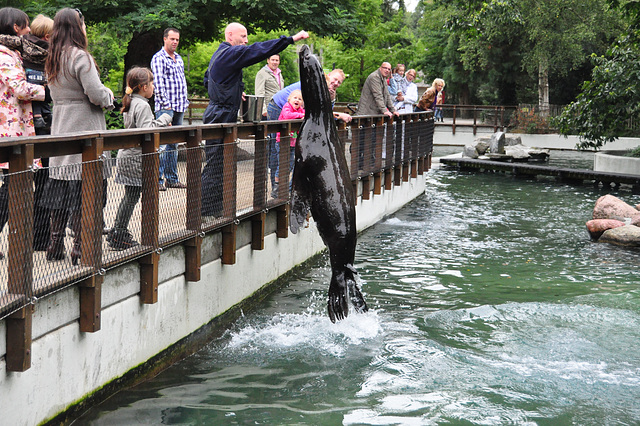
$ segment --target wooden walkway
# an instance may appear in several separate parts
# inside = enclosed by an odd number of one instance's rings
[[[635,191],[640,191],[640,175],[635,175],[605,172],[583,169],[559,168],[540,165],[534,165],[526,163],[518,163],[486,160],[465,158],[454,158],[440,157],[439,162],[447,166],[455,167],[461,170],[493,171],[510,172],[515,176],[534,177],[540,175],[554,177],[561,182],[581,183],[585,181],[591,181],[595,185],[601,184],[618,186],[621,184],[633,185]]]

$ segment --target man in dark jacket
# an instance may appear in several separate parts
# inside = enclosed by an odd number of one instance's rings
[[[291,37],[282,36],[277,39],[259,42],[248,45],[247,31],[245,27],[238,23],[230,23],[225,30],[225,40],[213,55],[205,76],[205,85],[208,91],[210,101],[203,115],[203,123],[235,123],[244,93],[243,73],[243,68],[262,61],[274,54],[282,51],[289,45],[299,40],[309,38],[307,31],[302,31]],[[206,141],[205,153],[206,157],[206,163],[202,173],[202,214],[205,220],[210,216],[218,217],[222,215],[223,161],[222,139],[212,139]]]

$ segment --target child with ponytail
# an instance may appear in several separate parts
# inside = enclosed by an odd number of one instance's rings
[[[138,245],[129,231],[128,226],[135,206],[139,200],[142,190],[142,149],[137,147],[118,150],[115,182],[124,185],[125,193],[120,203],[114,225],[107,238],[110,247],[116,250],[124,250]],[[148,101],[154,93],[153,74],[149,68],[139,67],[134,67],[127,74],[125,94],[122,100],[125,128],[146,128],[169,126],[172,120],[170,114],[164,114],[155,120]]]

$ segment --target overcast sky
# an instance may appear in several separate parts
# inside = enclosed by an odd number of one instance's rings
[[[407,11],[414,11],[415,8],[417,4],[418,0],[405,0],[405,6]]]

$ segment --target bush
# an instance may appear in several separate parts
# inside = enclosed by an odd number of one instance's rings
[[[624,155],[631,157],[640,157],[640,146],[639,146],[637,147],[636,147],[626,154]]]
[[[107,129],[109,130],[124,129],[124,122],[122,113],[120,113],[119,109],[115,109],[110,111],[109,110],[105,111],[105,117]]]
[[[550,125],[548,117],[542,116],[532,108],[524,107],[520,107],[516,112],[514,117],[512,118],[514,127],[511,131],[515,133],[540,134],[545,134],[552,133],[553,131]]]

